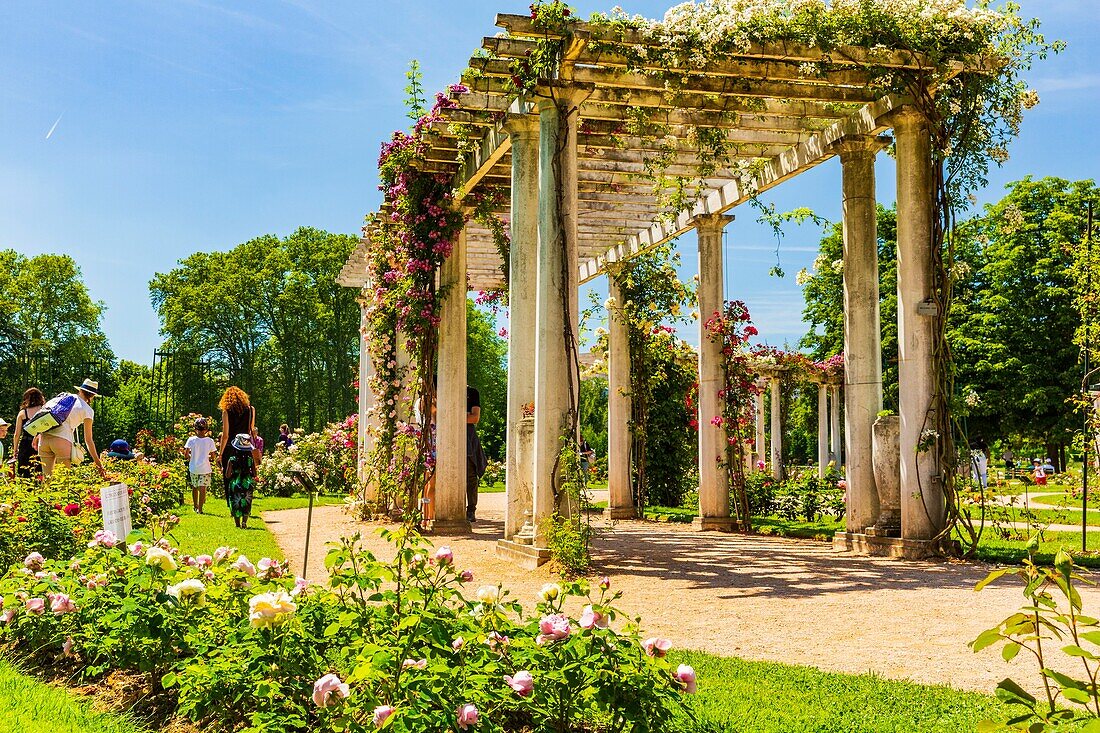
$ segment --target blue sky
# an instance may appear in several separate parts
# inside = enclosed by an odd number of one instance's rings
[[[58,1],[51,3],[4,3],[0,8],[0,244],[24,253],[67,252],[80,263],[93,297],[106,303],[105,329],[118,356],[148,363],[160,337],[146,286],[151,277],[194,251],[224,249],[263,233],[287,234],[300,225],[357,234],[364,215],[379,203],[375,166],[379,144],[393,129],[405,126],[403,91],[408,60],[420,59],[428,89],[438,89],[456,80],[482,36],[494,34],[493,15],[497,11],[524,12],[527,4],[513,0],[347,1],[271,0],[221,3],[211,0]],[[1100,3],[1093,0],[1022,0],[1024,13],[1042,18],[1047,36],[1067,40],[1069,50],[1037,67],[1032,76],[1043,102],[1029,114],[1009,164],[994,173],[981,202],[997,200],[1004,184],[1028,174],[1094,178],[1100,158],[1093,130],[1100,109]],[[790,230],[781,247],[785,279],[768,278],[776,242],[745,207],[727,231],[727,295],[745,300],[769,343],[795,342],[805,329],[800,322],[801,296],[793,275],[814,260],[819,231],[812,227]],[[839,217],[839,163],[833,161],[781,186],[767,198],[783,210],[807,205],[832,221]],[[879,200],[893,201],[893,163],[880,155]],[[670,3],[642,0],[620,3],[628,11],[658,18]],[[683,239],[686,278],[694,273],[694,240]],[[615,5],[580,1],[573,4],[583,16]]]

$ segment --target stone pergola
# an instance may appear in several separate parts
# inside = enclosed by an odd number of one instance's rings
[[[725,468],[717,461],[726,437],[710,418],[720,413],[721,353],[701,330],[707,315],[722,309],[724,297],[722,234],[733,208],[834,156],[841,160],[844,266],[844,425],[848,518],[837,544],[859,550],[882,551],[864,531],[876,522],[879,504],[872,461],[872,426],[882,405],[876,215],[875,158],[886,142],[880,135],[892,129],[897,159],[901,536],[910,553],[944,528],[942,492],[933,452],[917,453],[933,396],[932,269],[933,184],[930,133],[923,116],[903,98],[875,93],[866,66],[929,70],[925,57],[906,51],[757,44],[703,68],[679,68],[674,92],[656,74],[627,71],[628,61],[608,47],[651,43],[640,34],[601,38],[599,28],[578,22],[551,79],[543,79],[533,96],[518,95],[510,82],[513,60],[528,58],[547,34],[524,15],[497,15],[495,24],[507,34],[484,39],[481,53],[469,61],[476,75],[428,132],[429,149],[419,167],[451,177],[460,200],[490,189],[507,193],[499,212],[510,224],[509,282],[505,284],[501,258],[488,228],[470,221],[440,275],[441,286],[452,284],[443,306],[438,371],[437,519],[446,529],[468,529],[463,510],[465,479],[466,298],[468,290],[508,288],[510,306],[507,435],[507,516],[504,549],[526,563],[545,558],[542,521],[554,511],[554,473],[575,365],[564,347],[563,324],[578,331],[578,286],[605,274],[609,267],[694,229],[698,238],[700,336],[699,367],[700,530],[733,529]],[[651,181],[640,179],[656,149],[655,140],[621,134],[627,116],[668,126],[678,140],[665,174],[698,177],[700,158],[686,142],[693,126],[720,129],[733,144],[728,159],[702,179],[703,193],[687,211],[662,212]],[[632,516],[629,455],[629,358],[625,329],[611,317],[609,359],[609,516]],[[350,287],[365,287],[367,242],[350,257],[340,281]],[[361,385],[361,409],[368,410],[372,395]],[[365,347],[361,384],[370,376]],[[823,61],[825,71],[806,70]],[[472,150],[466,135],[475,128]],[[526,519],[534,531],[520,532]]]

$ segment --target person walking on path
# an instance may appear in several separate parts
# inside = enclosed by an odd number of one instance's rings
[[[64,422],[40,435],[39,454],[42,464],[42,470],[45,477],[50,477],[56,464],[60,463],[66,466],[72,466],[77,441],[76,432],[83,426],[85,445],[101,477],[106,479],[107,475],[95,446],[93,432],[94,412],[91,405],[95,398],[99,395],[98,382],[86,378],[81,386],[76,387],[75,402]]]
[[[485,473],[487,466],[487,459],[479,438],[476,428],[481,416],[480,395],[476,388],[468,386],[467,393],[467,520],[472,523],[476,522],[476,511],[478,500],[478,490],[481,478]]]
[[[251,513],[257,472],[253,456],[255,448],[250,435],[242,433],[235,436],[229,445],[233,452],[226,465],[226,499],[236,526],[240,529],[247,529],[247,523]]]
[[[222,430],[220,438],[219,453],[223,475],[223,484],[228,496],[229,482],[228,468],[230,459],[241,451],[234,444],[236,436],[243,434],[249,436],[248,451],[251,456],[254,449],[251,439],[255,431],[255,408],[250,404],[249,395],[237,386],[229,386],[221,398],[219,405],[222,412]]]
[[[213,454],[217,451],[213,439],[209,437],[209,426],[206,418],[197,418],[194,424],[194,435],[190,436],[186,442],[183,454],[189,463],[189,475],[192,491],[193,507],[196,513],[202,514],[206,498],[207,491],[211,483]]]
[[[13,441],[14,448],[16,455],[16,477],[21,478],[31,479],[41,474],[41,465],[35,438],[23,430],[23,424],[39,411],[46,401],[44,394],[36,387],[31,387],[24,392],[15,422],[15,431]]]

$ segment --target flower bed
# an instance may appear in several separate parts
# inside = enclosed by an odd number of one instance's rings
[[[0,484],[0,567],[6,567],[35,550],[48,558],[67,558],[80,551],[103,524],[98,491],[107,484],[90,464],[69,469],[58,467],[49,482],[34,480],[11,480]],[[126,484],[130,489],[133,527],[145,527],[180,505],[187,482],[186,467],[183,463],[163,465],[141,462],[116,462],[108,460],[106,464],[113,481]]]
[[[687,664],[674,668],[665,658],[668,641],[639,638],[636,623],[619,624],[609,580],[590,590],[586,582],[546,585],[531,616],[499,586],[481,586],[472,599],[463,592],[474,576],[458,567],[449,548],[431,549],[420,537],[400,531],[387,535],[396,545],[396,560],[385,564],[360,548],[356,537],[330,550],[326,562],[331,574],[325,586],[308,586],[277,562],[263,559],[254,564],[228,547],[200,557],[186,557],[166,543],[132,537],[130,546],[102,534],[74,560],[49,561],[32,554],[0,580],[3,600],[0,635],[10,650],[87,678],[118,670],[145,674],[150,687],[173,698],[178,714],[209,728],[278,731],[310,730],[479,731],[665,730],[681,706],[682,694],[695,692],[695,673]],[[563,613],[568,599],[579,597],[585,606],[577,619]]]
[[[357,483],[357,445],[358,415],[352,415],[344,420],[330,424],[322,432],[305,434],[300,431],[294,432],[292,445],[289,450],[280,445],[260,464],[258,488],[261,494],[286,497],[301,491],[301,487],[294,479],[294,474],[300,472],[310,479],[321,493],[333,495],[348,495]]]

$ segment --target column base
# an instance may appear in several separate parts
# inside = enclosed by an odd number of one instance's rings
[[[741,526],[739,521],[732,517],[695,517],[692,523],[693,531],[736,532],[741,530]]]
[[[898,537],[888,537],[868,533],[838,532],[834,535],[833,546],[834,551],[845,551],[860,555],[911,560],[927,559],[941,554],[940,544],[928,540],[906,539]]]
[[[470,534],[472,530],[470,522],[464,519],[459,520],[432,520],[430,533],[434,535],[449,536],[454,536],[466,534]]]
[[[608,508],[603,511],[603,516],[609,520],[623,520],[632,519],[636,517],[635,509],[632,507],[616,507],[612,508]]]
[[[550,549],[523,544],[509,540],[502,539],[497,542],[496,552],[497,556],[510,561],[527,570],[533,570],[550,561]]]

